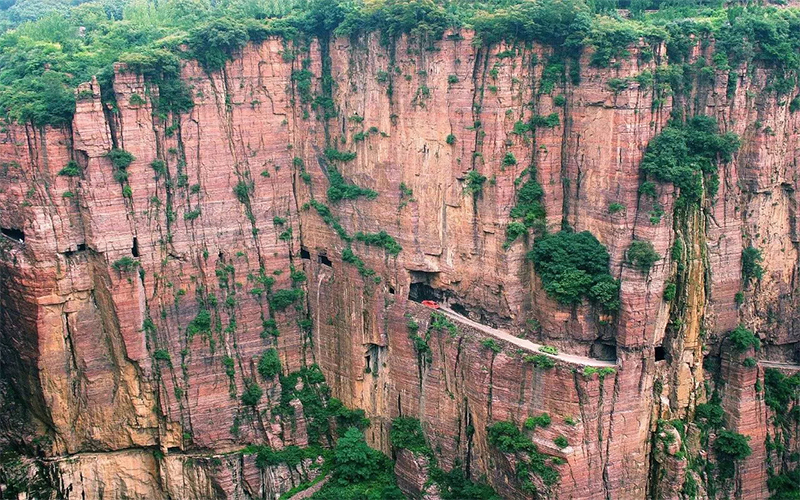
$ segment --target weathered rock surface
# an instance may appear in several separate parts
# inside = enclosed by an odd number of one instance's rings
[[[442,470],[469,463],[471,478],[485,477],[504,497],[524,497],[513,466],[487,442],[486,425],[549,413],[554,423],[532,436],[540,451],[564,459],[554,496],[561,498],[645,498],[651,489],[652,435],[658,418],[683,418],[703,397],[703,355],[720,355],[720,337],[741,321],[758,333],[769,359],[797,361],[795,276],[798,267],[796,201],[800,116],[765,88],[766,73],[755,67],[728,97],[727,73],[718,72],[714,85],[701,86],[685,105],[713,117],[743,140],[733,162],[721,166],[719,195],[675,230],[672,186],[660,185],[657,200],[666,215],[651,223],[652,201],[638,197],[642,151],[670,117],[671,101],[653,107],[653,92],[633,82],[617,94],[606,85],[609,78],[631,78],[657,65],[637,58],[638,48],[612,69],[594,69],[583,57],[580,86],[561,81],[552,95],[539,93],[547,51],[538,46],[498,56],[510,47],[475,48],[468,32],[463,39],[438,42],[436,52],[418,51],[404,39],[391,55],[374,37],[357,44],[337,39],[329,46],[336,117],[326,121],[298,93],[293,75],[307,57],[313,92],[320,92],[322,57],[317,43],[290,62],[283,58],[284,41],[274,39],[246,48],[219,73],[208,74],[191,61],[182,70],[196,101],[191,113],[159,120],[150,97],[158,90],[120,66],[113,84],[119,112],[104,109],[96,82],[84,86],[93,96],[80,100],[72,127],[61,129],[8,125],[0,141],[0,228],[24,231],[24,243],[0,237],[0,369],[29,411],[28,421],[51,442],[43,448],[69,498],[253,498],[284,492],[299,483],[297,470],[258,470],[250,457],[187,465],[186,453],[214,455],[255,443],[307,445],[301,410],[290,427],[272,412],[282,396],[279,380],[260,380],[255,365],[266,348],[277,347],[285,373],[317,362],[337,398],[370,416],[369,442],[389,453],[389,421],[399,415],[419,417]],[[521,239],[504,249],[509,212],[516,202],[517,180],[533,164],[543,189],[549,229],[590,230],[610,250],[612,275],[622,280],[621,311],[610,322],[588,305],[568,309],[548,298],[525,255],[530,243]],[[502,342],[499,354],[481,345],[487,335],[460,324],[458,335],[432,329],[430,362],[419,357],[406,329],[410,317],[428,331],[430,311],[408,298],[413,286],[429,286],[477,319],[572,354],[589,357],[600,346],[618,362],[614,375],[583,374],[583,366],[563,363],[550,370],[536,369],[515,346]],[[723,403],[730,428],[750,437],[754,452],[740,468],[734,491],[738,498],[762,498],[767,494],[764,441],[767,423],[764,404],[752,391],[759,371],[730,361],[723,352]],[[677,265],[668,256],[677,236],[691,249],[682,327],[670,330],[671,311],[662,294]],[[325,202],[346,233],[387,231],[404,248],[395,258],[379,247],[344,241],[308,202]],[[274,278],[273,291],[292,287],[291,269],[305,271],[303,300],[283,310],[271,306],[259,276]],[[742,247],[752,244],[763,250],[765,278],[744,288],[744,303],[737,307]],[[329,202],[325,195],[334,166],[348,182],[377,191],[378,197]],[[647,275],[627,265],[624,254],[633,238],[651,241],[662,258]],[[405,491],[422,491],[425,464],[401,456],[398,477]],[[557,112],[560,124],[528,136],[512,134],[515,122]],[[108,153],[114,146],[134,154],[124,186],[116,181]],[[254,417],[238,398],[249,380],[258,379],[265,391]],[[679,487],[686,473],[672,452],[665,464],[671,486]],[[354,161],[331,163],[323,153],[330,143],[356,153]],[[473,168],[488,179],[479,195],[465,194],[466,175]],[[348,247],[376,274],[366,277],[341,257]],[[83,168],[79,179],[56,175],[71,158]],[[194,327],[201,311],[209,311],[210,328],[198,333]],[[272,318],[281,336],[261,335]],[[561,450],[552,440],[564,435],[571,445]],[[119,264],[126,256],[139,262],[129,270]],[[506,152],[513,152],[517,164],[503,165]],[[622,203],[627,209],[611,214],[610,203]],[[164,161],[164,174],[151,167],[154,160]],[[564,107],[554,105],[555,95],[565,95]]]

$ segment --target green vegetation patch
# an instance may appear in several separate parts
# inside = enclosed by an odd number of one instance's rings
[[[512,422],[496,422],[487,428],[488,442],[502,452],[515,455],[518,461],[516,469],[517,478],[521,481],[522,489],[527,493],[534,494],[538,492],[530,477],[532,475],[538,476],[547,488],[556,484],[560,479],[560,474],[557,469],[552,466],[554,458],[539,452],[535,444],[527,437]]]
[[[586,298],[609,311],[616,311],[619,307],[619,283],[609,273],[609,254],[603,245],[588,231],[577,233],[569,231],[563,231],[553,234],[546,234],[536,239],[533,249],[528,254],[528,258],[534,263],[534,268],[541,279],[545,290],[549,296],[564,305],[576,305]]]
[[[680,191],[680,198],[686,203],[697,203],[701,200],[705,186],[707,194],[714,196],[719,186],[717,162],[729,162],[740,144],[739,139],[734,133],[720,134],[715,119],[707,116],[697,115],[684,123],[673,119],[667,127],[648,144],[640,169],[650,177],[660,182],[673,183]]]
[[[334,203],[343,200],[355,199],[361,197],[365,197],[369,199],[373,199],[377,197],[378,193],[373,190],[367,188],[363,188],[354,184],[347,183],[339,172],[335,167],[329,167],[329,177],[330,187],[328,188],[327,195],[328,200]]]

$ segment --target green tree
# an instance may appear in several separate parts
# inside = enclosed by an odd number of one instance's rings
[[[259,374],[266,380],[270,380],[273,379],[275,375],[279,374],[281,370],[281,363],[278,351],[273,348],[265,350],[259,360],[258,367]]]

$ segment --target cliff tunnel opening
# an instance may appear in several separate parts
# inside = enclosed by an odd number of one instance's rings
[[[134,237],[133,239],[131,251],[133,257],[139,257],[140,255],[138,242],[138,238]]]
[[[318,257],[318,263],[325,266],[330,267],[332,267],[332,263],[330,259],[324,254],[319,254]]]
[[[441,302],[444,297],[444,292],[433,287],[426,282],[411,282],[408,299],[417,302],[421,302],[424,300],[429,300],[439,302]]]
[[[385,363],[385,359],[387,348],[388,347],[370,343],[366,345],[366,350],[364,358],[365,362],[364,369],[365,373],[370,373],[374,376],[378,375],[382,367]]]
[[[655,347],[654,351],[654,355],[655,361],[662,361],[666,359],[666,353],[664,348],[663,345],[659,345]]]
[[[462,316],[469,317],[469,312],[466,307],[459,303],[451,303],[450,306],[452,310],[462,315]]]
[[[616,344],[607,342],[595,341],[592,345],[590,351],[590,357],[597,359],[616,362],[617,358],[617,349]]]
[[[300,251],[300,255],[301,259],[308,260],[312,259],[311,258],[310,253],[305,247],[301,247]]]
[[[6,237],[18,243],[24,243],[25,237],[24,233],[21,229],[0,227],[0,233]]]

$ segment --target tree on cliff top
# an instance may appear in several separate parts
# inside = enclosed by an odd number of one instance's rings
[[[113,101],[110,90],[114,63],[159,50],[183,57],[194,57],[209,71],[218,70],[249,41],[258,43],[273,34],[307,45],[311,38],[329,41],[334,34],[351,37],[377,30],[385,43],[405,34],[430,44],[439,39],[448,28],[474,28],[477,42],[489,45],[505,42],[540,43],[554,48],[557,58],[577,57],[585,45],[594,48],[593,65],[607,65],[613,59],[626,56],[625,47],[643,37],[647,42],[666,41],[669,57],[683,58],[697,42],[696,35],[717,39],[713,63],[722,71],[752,61],[772,70],[767,88],[784,95],[796,88],[800,59],[800,15],[794,7],[778,9],[753,5],[701,11],[703,7],[664,8],[662,12],[645,14],[631,21],[615,17],[613,7],[623,3],[609,0],[528,0],[519,2],[492,0],[486,2],[430,0],[288,0],[281,2],[259,2],[255,0],[231,0],[216,2],[201,0],[130,1],[98,0],[66,9],[66,2],[47,0],[52,9],[39,0],[17,0],[19,5],[0,12],[0,28],[17,27],[0,35],[0,105],[9,119],[41,125],[63,126],[69,122],[74,111],[76,86],[96,75],[103,88],[104,99]],[[187,90],[166,84],[180,82],[179,78],[158,82],[160,100],[171,101],[165,94],[176,94],[183,105],[165,111],[186,111]],[[23,6],[37,8],[22,16]],[[609,12],[612,16],[595,16],[599,12]],[[577,70],[577,64],[570,64],[570,71]],[[650,8],[661,8],[657,0]]]

